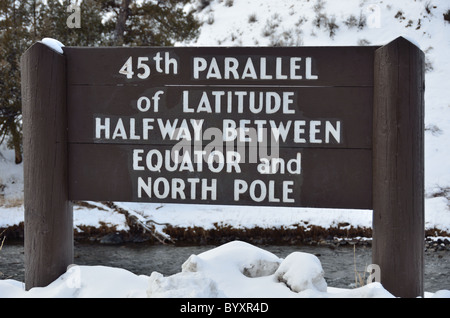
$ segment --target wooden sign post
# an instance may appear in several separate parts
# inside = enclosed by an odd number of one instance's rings
[[[67,120],[66,95],[66,60],[64,56],[53,51],[43,44],[37,43],[26,51],[21,60],[22,77],[21,81],[22,97],[24,169],[24,204],[25,214],[24,219],[25,279],[26,289],[38,286],[46,286],[60,276],[73,261],[73,221],[72,208],[68,193]]]
[[[373,183],[373,226],[372,261],[381,267],[381,281],[387,290],[391,291],[395,296],[410,297],[423,296],[424,250],[424,95],[425,86],[424,75],[424,53],[404,38],[398,39],[380,48],[375,53],[374,68],[374,107],[373,160],[374,164]]]
[[[43,286],[58,277],[72,261],[72,218],[70,200],[158,202],[364,209],[374,209],[374,263],[380,265],[382,283],[397,296],[415,297],[423,294],[423,220],[423,53],[408,41],[400,38],[383,47],[189,48],[88,48],[66,47],[62,56],[37,42],[25,53],[22,60],[25,170],[26,287]],[[405,283],[398,283],[399,276]]]

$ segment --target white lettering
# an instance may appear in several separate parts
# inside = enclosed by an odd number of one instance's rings
[[[290,78],[296,80],[300,80],[302,79],[302,75],[297,75],[297,70],[299,70],[301,66],[296,63],[301,61],[301,58],[299,57],[294,57],[290,59]]]
[[[276,59],[276,79],[287,79],[288,77],[287,75],[283,75],[282,72],[282,58],[278,57]]]
[[[178,74],[178,63],[176,59],[174,58],[170,58],[170,54],[169,52],[165,52],[165,74],[170,74],[170,66],[172,66],[173,72],[173,74]]]
[[[207,63],[206,59],[199,57],[194,57],[193,62],[193,75],[194,79],[199,79],[199,73],[205,71],[207,67]]]
[[[250,183],[250,187],[245,180],[239,179],[234,179],[234,201],[240,201],[240,195],[248,193],[250,199],[256,202],[261,202],[267,200],[270,202],[280,202],[293,203],[295,202],[294,198],[290,197],[293,192],[292,186],[294,185],[294,181],[288,180],[282,181],[281,190],[281,198],[275,197],[275,189],[279,189],[281,187],[276,185],[276,180],[269,180],[267,184],[261,180],[254,180]]]
[[[233,75],[233,79],[239,79],[239,75],[237,70],[239,63],[237,59],[232,57],[226,57],[224,61],[224,78],[226,79],[230,79],[230,73]]]
[[[311,80],[317,80],[318,78],[318,76],[316,75],[312,75],[312,59],[311,57],[307,57],[306,60],[306,69],[305,71],[306,75],[306,79]]]
[[[120,137],[122,139],[126,140],[127,138],[127,136],[126,131],[121,118],[119,118],[112,136],[112,139],[116,139]]]
[[[188,197],[191,200],[217,200],[217,179],[210,179],[188,178],[186,181],[180,178],[176,178],[168,179],[164,177],[159,177],[155,179],[148,177],[145,179],[141,177],[137,177],[137,194],[140,199],[145,197],[152,198],[154,197],[158,199],[166,199],[169,197],[174,200],[180,199],[185,201]],[[198,198],[196,188],[199,184],[201,189],[200,194],[200,198]]]
[[[212,58],[208,72],[206,76],[207,79],[215,78],[218,79],[222,79],[222,78],[219,67],[215,58]]]
[[[320,134],[320,129],[316,127],[321,126],[321,122],[317,120],[313,120],[311,121],[310,122],[310,143],[322,143],[322,141],[321,139],[317,139],[316,136],[319,132]]]
[[[329,143],[330,141],[330,134],[333,136],[334,140],[338,143],[340,143],[340,132],[341,128],[340,121],[337,121],[336,123],[336,127],[332,127],[334,126],[330,123],[332,122],[327,121],[325,125],[325,143]]]
[[[242,76],[242,79],[249,77],[252,79],[258,79],[253,63],[251,58],[249,57],[247,60]]]
[[[146,169],[144,167],[139,165],[139,164],[142,160],[142,158],[141,154],[145,152],[144,151],[143,149],[133,149],[133,170],[138,171],[138,170],[142,170]]]
[[[275,57],[274,63],[266,57],[249,57],[244,61],[240,61],[235,57],[224,57],[223,60],[218,60],[214,57],[193,57],[193,79],[224,79],[229,80],[248,79],[273,80],[271,79],[282,80],[318,80],[318,75],[312,73],[313,57]],[[259,70],[254,66],[259,64]]]
[[[110,120],[109,118],[105,118],[105,121],[103,125],[101,119],[102,118],[96,118],[95,129],[96,132],[95,137],[97,139],[101,139],[102,137],[102,130],[104,133],[104,137],[105,139],[109,139],[110,137]]]

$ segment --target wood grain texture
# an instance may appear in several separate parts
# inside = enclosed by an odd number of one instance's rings
[[[65,69],[65,58],[41,43],[36,43],[25,52],[21,59],[22,77],[24,172],[25,238],[25,282],[27,290],[34,287],[46,286],[66,271],[67,266],[73,262],[73,223],[72,206],[68,199],[67,150],[66,86]]]
[[[381,281],[384,287],[396,296],[403,297],[412,297],[423,296],[424,208],[424,53],[404,38],[398,38],[375,52],[374,77],[374,89],[373,192],[373,263],[378,264],[381,270]]]

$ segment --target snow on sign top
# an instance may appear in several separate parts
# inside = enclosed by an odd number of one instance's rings
[[[58,53],[63,54],[63,50],[62,49],[64,46],[61,42],[55,39],[51,38],[43,38],[40,42],[47,46],[53,50]]]

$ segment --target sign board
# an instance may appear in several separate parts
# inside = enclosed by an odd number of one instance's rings
[[[210,47],[186,48],[88,48],[66,47],[61,55],[38,42],[25,52],[21,60],[22,77],[25,223],[25,271],[26,289],[47,285],[64,272],[73,261],[73,221],[71,200],[91,200],[336,208],[373,208],[373,263],[380,267],[382,285],[398,297],[423,297],[424,186],[424,53],[405,38],[399,38],[383,47],[344,47],[232,48]]]
[[[103,48],[67,48],[67,89],[69,160],[69,197],[76,200],[101,200],[222,204],[346,208],[372,208],[372,151],[373,58],[375,47],[330,47],[322,48],[300,47],[296,48]]]

